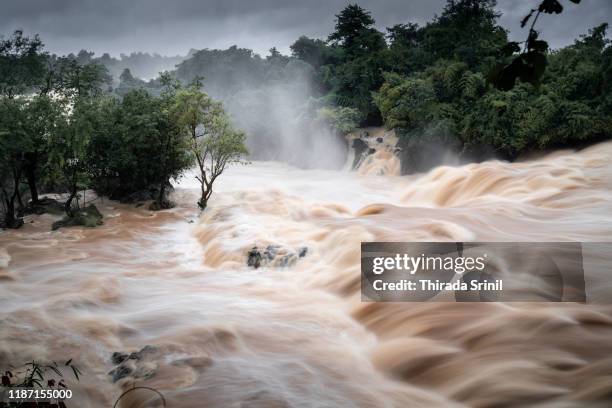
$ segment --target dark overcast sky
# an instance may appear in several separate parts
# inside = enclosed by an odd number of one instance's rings
[[[190,48],[224,48],[234,44],[252,49],[264,55],[273,45],[286,53],[290,44],[302,34],[323,39],[333,30],[335,14],[349,2],[345,0],[314,0],[310,1],[272,0],[37,0],[0,0],[0,33],[5,35],[20,27],[28,33],[40,33],[49,51],[62,54],[86,48],[101,55],[104,51],[116,55],[133,51],[156,52],[165,55],[185,54]],[[567,0],[561,0],[566,10],[559,16],[545,16],[539,25],[544,37],[555,47],[566,45],[593,26],[610,21],[612,13],[612,0],[583,0],[579,6]],[[441,11],[446,0],[363,0],[355,2],[371,11],[380,29],[398,23],[411,21],[423,24]],[[500,23],[511,31],[511,37],[523,39],[526,33],[518,27],[521,18],[538,0],[499,0],[497,8],[504,13]]]

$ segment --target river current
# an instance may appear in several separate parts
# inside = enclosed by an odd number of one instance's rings
[[[278,162],[258,162],[230,167],[219,180],[209,208],[200,216],[197,207],[197,184],[190,173],[177,183],[173,198],[178,207],[158,213],[101,199],[95,202],[105,216],[105,225],[94,229],[72,228],[51,232],[52,215],[29,216],[22,230],[0,232],[0,368],[35,360],[43,362],[73,360],[83,373],[79,382],[65,375],[75,395],[68,407],[110,407],[122,391],[136,384],[155,388],[165,396],[169,407],[272,408],[279,407],[476,407],[533,406],[542,407],[609,406],[612,395],[612,306],[576,304],[361,303],[360,292],[360,242],[369,241],[610,241],[612,230],[612,143],[603,143],[578,152],[559,151],[541,158],[513,163],[495,161],[435,169],[421,175],[397,177],[398,164],[382,153],[363,164],[359,171],[301,170]],[[290,266],[247,267],[247,251],[272,245],[291,252],[307,246],[307,254]],[[133,368],[142,375],[111,382],[111,353],[138,351],[147,344],[156,351]],[[122,400],[122,407],[161,407],[156,395],[141,389]],[[611,285],[609,276],[594,276],[599,285]]]

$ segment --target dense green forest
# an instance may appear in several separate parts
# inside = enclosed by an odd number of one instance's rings
[[[230,112],[236,113],[237,123],[250,134],[271,135],[278,131],[275,120],[265,125],[258,119],[275,110],[268,98],[273,90],[283,89],[286,95],[288,88],[303,88],[299,98],[284,98],[298,107],[285,118],[296,116],[311,121],[324,119],[345,132],[356,126],[385,126],[399,132],[404,153],[403,168],[407,172],[430,167],[433,163],[421,163],[426,145],[447,147],[465,158],[479,159],[495,155],[510,159],[530,150],[582,144],[608,138],[611,128],[612,49],[606,36],[607,22],[592,28],[572,45],[558,50],[549,50],[547,43],[537,38],[537,31],[526,41],[524,55],[544,58],[541,76],[514,81],[506,90],[491,84],[491,74],[499,64],[508,63],[523,49],[523,44],[509,42],[506,30],[498,24],[499,15],[492,0],[449,1],[438,17],[423,26],[408,22],[388,27],[385,33],[378,31],[370,13],[357,5],[349,5],[336,16],[335,30],[324,40],[301,37],[291,45],[292,55],[287,58],[273,48],[265,59],[246,49],[232,47],[226,50],[200,50],[178,65],[174,75],[184,83],[201,76],[208,92],[224,102]],[[127,74],[119,86],[119,90],[146,85]],[[544,12],[556,13],[561,11],[549,1],[541,3]],[[295,138],[309,137],[304,123],[297,127]],[[268,147],[274,140],[262,139]],[[155,80],[147,85],[155,88]]]
[[[124,201],[152,201],[150,208],[154,210],[169,208],[172,204],[167,197],[169,182],[197,162],[202,192],[198,205],[204,210],[212,192],[212,185],[225,167],[247,153],[244,143],[245,134],[235,129],[221,105],[203,92],[198,81],[186,87],[169,74],[164,73],[155,81],[160,85],[155,94],[137,87],[119,96],[110,88],[112,80],[105,67],[94,61],[80,61],[73,55],[58,57],[44,52],[42,43],[38,36],[28,37],[18,30],[12,36],[0,42],[0,190],[2,201],[2,226],[16,228],[23,224],[22,217],[25,213],[57,210],[59,203],[53,200],[39,198],[39,191],[66,193],[66,199],[61,208],[66,216],[54,226],[75,225],[96,226],[102,217],[94,206],[82,207],[80,191],[93,188],[97,194]]]
[[[224,163],[221,169],[248,151],[254,159],[283,159],[298,165],[308,165],[308,146],[315,142],[314,133],[336,139],[360,126],[383,126],[398,132],[402,168],[405,173],[428,168],[440,162],[435,152],[448,149],[467,161],[496,156],[511,159],[534,150],[591,143],[610,137],[612,126],[612,48],[606,36],[607,23],[592,28],[572,45],[551,51],[532,26],[525,44],[509,42],[506,30],[499,25],[494,0],[449,0],[439,15],[423,26],[406,21],[379,32],[370,13],[357,5],[347,5],[336,17],[334,31],[324,40],[302,36],[291,45],[292,56],[284,56],[273,47],[265,58],[235,45],[225,50],[192,50],[187,57],[161,57],[135,53],[117,60],[106,54],[98,58],[88,51],[61,57],[47,53],[40,38],[18,31],[0,40],[0,181],[4,226],[19,226],[19,216],[36,209],[39,192],[67,192],[69,199],[63,206],[68,218],[75,217],[81,189],[92,188],[99,194],[122,200],[149,195],[157,209],[171,206],[166,197],[168,180],[198,162],[202,189],[201,208],[205,207],[217,175],[214,163],[200,163],[203,152],[211,152]],[[175,68],[145,81],[149,68],[176,64]],[[518,60],[522,69],[501,87],[497,82],[500,74],[516,68]],[[558,13],[557,0],[545,0],[538,12]]]

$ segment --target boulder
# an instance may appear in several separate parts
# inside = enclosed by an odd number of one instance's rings
[[[111,357],[111,362],[116,365],[117,365],[128,359],[129,355],[126,353],[118,352],[114,352]]]
[[[247,266],[252,267],[256,269],[260,267],[261,265],[262,259],[262,255],[261,253],[255,245],[247,254]]]
[[[152,211],[157,211],[174,208],[175,207],[175,203],[169,200],[166,199],[161,202],[155,201],[154,201],[149,205],[148,209]]]
[[[54,199],[45,197],[39,200],[35,203],[31,202],[28,205],[25,209],[25,214],[35,214],[40,215],[46,213],[57,215],[60,215],[64,213],[64,205],[58,201]]]
[[[87,207],[76,210],[74,215],[72,217],[66,216],[62,219],[53,223],[52,230],[56,230],[63,227],[82,226],[92,228],[103,224],[102,218],[104,218],[95,205],[92,204]]]
[[[367,143],[360,138],[358,138],[353,140],[352,146],[354,150],[354,157],[352,165],[352,168],[355,169],[357,168],[359,164],[363,159],[366,154],[365,153],[369,151],[369,147]]]
[[[131,377],[139,379],[148,379],[155,375],[157,364],[153,358],[158,355],[158,351],[157,347],[147,345],[140,350],[132,353],[120,352],[114,352],[111,356],[111,363],[117,366],[108,373],[113,383],[127,377]]]
[[[114,383],[132,374],[134,370],[133,368],[126,364],[122,364],[120,365],[109,372],[108,375],[111,376],[111,381]]]
[[[306,256],[308,252],[308,247],[304,246],[295,250],[278,245],[268,245],[264,250],[260,250],[257,246],[252,247],[247,253],[247,266],[252,267],[256,269],[263,266],[282,267],[286,267],[293,266],[298,260],[298,259]]]
[[[422,172],[441,165],[446,164],[449,158],[456,158],[459,156],[462,146],[457,137],[449,133],[442,132],[438,133],[430,132],[425,132],[418,134],[401,134],[399,138],[397,146],[399,149],[398,155],[400,159],[401,167],[401,174],[409,174],[417,172]]]

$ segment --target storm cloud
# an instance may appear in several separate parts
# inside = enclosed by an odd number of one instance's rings
[[[233,45],[250,48],[261,54],[267,54],[268,49],[275,46],[284,53],[289,53],[289,45],[301,35],[324,38],[333,30],[335,14],[350,2],[343,0],[290,1],[286,0],[177,0],[173,1],[159,0],[25,0],[17,1],[2,1],[0,12],[0,33],[7,34],[20,27],[29,34],[40,33],[49,51],[61,54],[87,49],[99,55],[105,52],[115,55],[134,51],[155,52],[164,55],[186,54],[190,49],[223,48]],[[608,0],[583,0],[579,6],[567,0],[562,0],[567,9],[561,15],[543,16],[538,26],[554,48],[566,45],[593,26],[609,21],[612,14],[612,3]],[[442,10],[445,0],[363,0],[356,3],[371,11],[380,29],[402,22],[424,23]],[[503,26],[509,29],[511,38],[523,40],[527,33],[519,27],[520,18],[539,2],[535,0],[499,0],[497,8],[503,15],[500,21]]]

